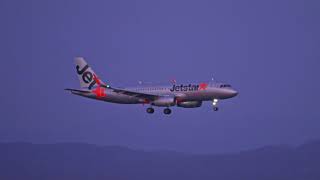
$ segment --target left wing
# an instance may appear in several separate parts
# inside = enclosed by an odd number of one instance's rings
[[[160,97],[162,96],[158,95],[150,94],[138,92],[126,90],[125,89],[121,89],[110,87],[109,88],[110,90],[111,88],[114,92],[127,95],[130,96],[146,99],[152,101],[153,101],[159,98]]]
[[[69,91],[73,93],[91,93],[91,91],[87,90],[71,89],[68,88],[63,90]]]

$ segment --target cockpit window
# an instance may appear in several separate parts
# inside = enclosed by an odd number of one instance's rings
[[[231,87],[231,85],[227,84],[223,84],[219,86],[221,87],[219,88]]]

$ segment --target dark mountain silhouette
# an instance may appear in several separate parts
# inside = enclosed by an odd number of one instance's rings
[[[0,179],[3,180],[101,180],[124,180],[128,179],[133,180],[156,180],[160,179],[173,180],[179,179],[188,180],[198,179],[237,180],[320,180],[320,141],[314,141],[297,147],[283,146],[270,146],[254,150],[245,151],[238,153],[214,155],[194,155],[167,151],[159,152],[148,152],[113,146],[103,147],[94,145],[77,143],[43,144],[19,143],[0,143]]]

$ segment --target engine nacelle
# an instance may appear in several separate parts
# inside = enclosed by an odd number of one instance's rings
[[[186,101],[184,102],[178,102],[177,105],[178,107],[189,108],[196,108],[201,106],[202,105],[202,101]]]
[[[175,105],[175,98],[173,97],[162,97],[160,98],[159,98],[153,101],[151,104],[155,106],[160,106],[164,107],[173,106]]]

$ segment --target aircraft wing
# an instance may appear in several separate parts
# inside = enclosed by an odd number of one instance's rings
[[[71,89],[67,88],[68,89],[64,89],[67,91],[81,93],[91,93],[91,91],[87,90]]]
[[[149,94],[139,92],[131,91],[128,90],[115,88],[109,87],[110,90],[111,88],[114,92],[127,95],[130,96],[142,98],[147,99],[151,101],[152,101],[160,97],[159,95]]]

